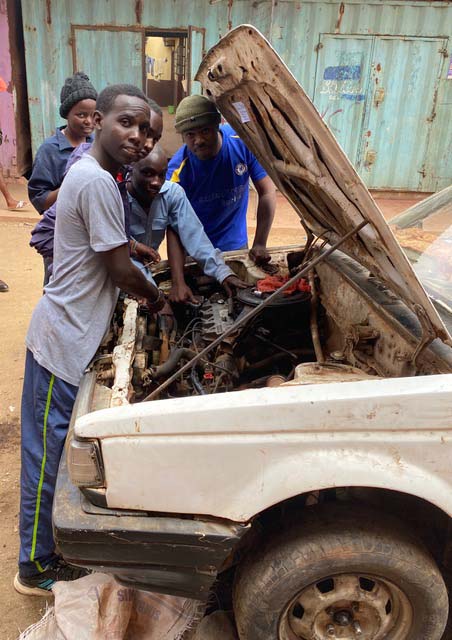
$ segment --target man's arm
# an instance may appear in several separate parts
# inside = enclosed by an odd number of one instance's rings
[[[77,205],[78,211],[86,227],[89,237],[90,248],[100,256],[114,285],[123,290],[139,298],[145,298],[148,302],[151,311],[157,311],[161,309],[165,301],[163,293],[155,285],[148,281],[138,268],[131,261],[129,255],[129,243],[125,232],[123,203],[117,187],[112,177],[103,171],[103,175],[95,172],[93,177],[85,182],[85,186],[79,193]],[[78,179],[75,172],[71,179]]]
[[[265,264],[270,261],[270,256],[266,248],[269,233],[273,222],[276,204],[276,189],[271,179],[267,176],[254,183],[258,196],[257,220],[256,231],[252,247],[249,253],[254,262],[259,265]]]
[[[171,270],[172,287],[169,297],[172,302],[180,302],[184,303],[189,302],[196,304],[199,302],[194,295],[191,290],[185,282],[184,273],[185,256],[186,254],[179,237],[176,232],[171,229],[171,227],[167,227],[167,245],[168,259]]]
[[[32,171],[28,184],[28,193],[30,200],[33,205],[41,214],[51,206],[57,199],[59,189],[63,176],[63,170],[59,168],[56,154],[59,152],[49,144],[43,143],[37,152]]]
[[[151,311],[157,311],[161,309],[165,302],[164,295],[157,287],[147,280],[141,272],[130,260],[129,255],[128,244],[124,244],[109,251],[99,252],[102,258],[109,274],[114,284],[119,288],[134,296],[141,298],[145,298]]]
[[[228,297],[231,297],[235,288],[245,288],[247,285],[234,275],[233,271],[226,265],[220,251],[215,249],[207,236],[199,219],[191,206],[185,193],[179,186],[175,185],[172,188],[172,196],[169,206],[169,225],[167,229],[167,239],[168,255],[172,273],[173,287],[172,300],[184,302],[196,300],[185,282],[183,269],[186,251],[200,264],[207,275],[215,277],[225,289]]]
[[[168,224],[179,237],[183,249],[198,262],[206,274],[215,278],[221,283],[224,279],[233,274],[230,268],[226,266],[220,250],[214,248],[206,234],[203,226],[192,207],[183,189],[178,185],[172,185],[168,202]]]
[[[135,258],[139,260],[147,266],[152,263],[157,263],[161,261],[161,258],[159,253],[151,247],[148,246],[130,237],[129,241],[130,249],[130,255]]]
[[[44,206],[45,210],[46,210],[52,206],[56,201],[58,196],[59,190],[59,188],[55,189],[55,190],[47,192],[47,195],[44,202]]]
[[[167,229],[167,239],[168,259],[171,267],[172,283],[172,289],[170,295],[170,301],[186,303],[186,302],[199,303],[199,301],[185,282],[184,275],[185,250],[177,233],[169,227]],[[234,289],[241,288],[247,288],[247,284],[234,275],[232,271],[223,262],[224,269],[223,274],[224,276],[220,281],[225,290],[228,297],[233,297]]]

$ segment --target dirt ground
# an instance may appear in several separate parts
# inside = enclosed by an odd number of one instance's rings
[[[0,279],[6,281],[10,289],[8,293],[0,293],[0,517],[0,561],[2,569],[0,576],[0,639],[5,640],[15,640],[21,631],[41,617],[45,609],[45,599],[24,597],[14,591],[12,582],[16,569],[18,545],[19,478],[20,466],[19,439],[20,398],[23,377],[24,339],[32,311],[41,294],[43,271],[42,261],[39,255],[29,247],[30,233],[39,216],[29,204],[22,212],[10,212],[1,208],[5,205],[2,198],[0,204],[0,233],[2,237],[0,257]],[[269,246],[294,244],[302,240],[303,234],[297,215],[281,196],[278,200],[277,213],[270,240]],[[412,205],[416,200],[398,199],[380,199],[379,204],[388,218]],[[11,192],[19,199],[27,199],[25,184],[10,184]],[[249,216],[251,234],[255,217],[254,194],[251,199]]]

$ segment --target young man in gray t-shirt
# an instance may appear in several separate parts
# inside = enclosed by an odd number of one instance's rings
[[[146,96],[133,85],[110,85],[99,95],[94,116],[96,138],[90,151],[70,169],[59,192],[56,221],[53,277],[34,311],[26,339],[27,351],[22,401],[22,452],[19,573],[15,576],[14,587],[21,593],[31,595],[47,595],[56,580],[68,580],[78,577],[81,571],[67,565],[55,554],[51,516],[54,491],[59,463],[80,379],[107,330],[121,289],[147,300],[151,311],[157,312],[164,304],[163,294],[130,262],[122,200],[114,178],[121,166],[137,160],[149,134],[150,111]]]

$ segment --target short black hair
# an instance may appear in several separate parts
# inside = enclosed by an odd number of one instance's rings
[[[154,155],[158,157],[164,157],[167,162],[168,162],[168,158],[166,153],[161,145],[162,144],[157,143],[152,150],[148,155],[148,157]]]
[[[106,114],[111,110],[115,101],[118,96],[123,95],[140,98],[147,104],[148,100],[142,90],[134,85],[128,84],[114,84],[108,86],[101,91],[98,96],[96,102],[96,110]]]
[[[163,113],[161,108],[157,103],[156,101],[151,98],[148,97],[148,101],[151,111],[158,114],[158,115],[163,116]]]

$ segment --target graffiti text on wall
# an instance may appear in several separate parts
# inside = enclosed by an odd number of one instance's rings
[[[338,52],[339,64],[334,66],[326,66],[324,70],[323,77],[320,88],[320,93],[328,96],[328,100],[336,101],[344,99],[355,102],[361,102],[365,100],[365,95],[362,88],[362,69],[363,57],[361,52]]]

